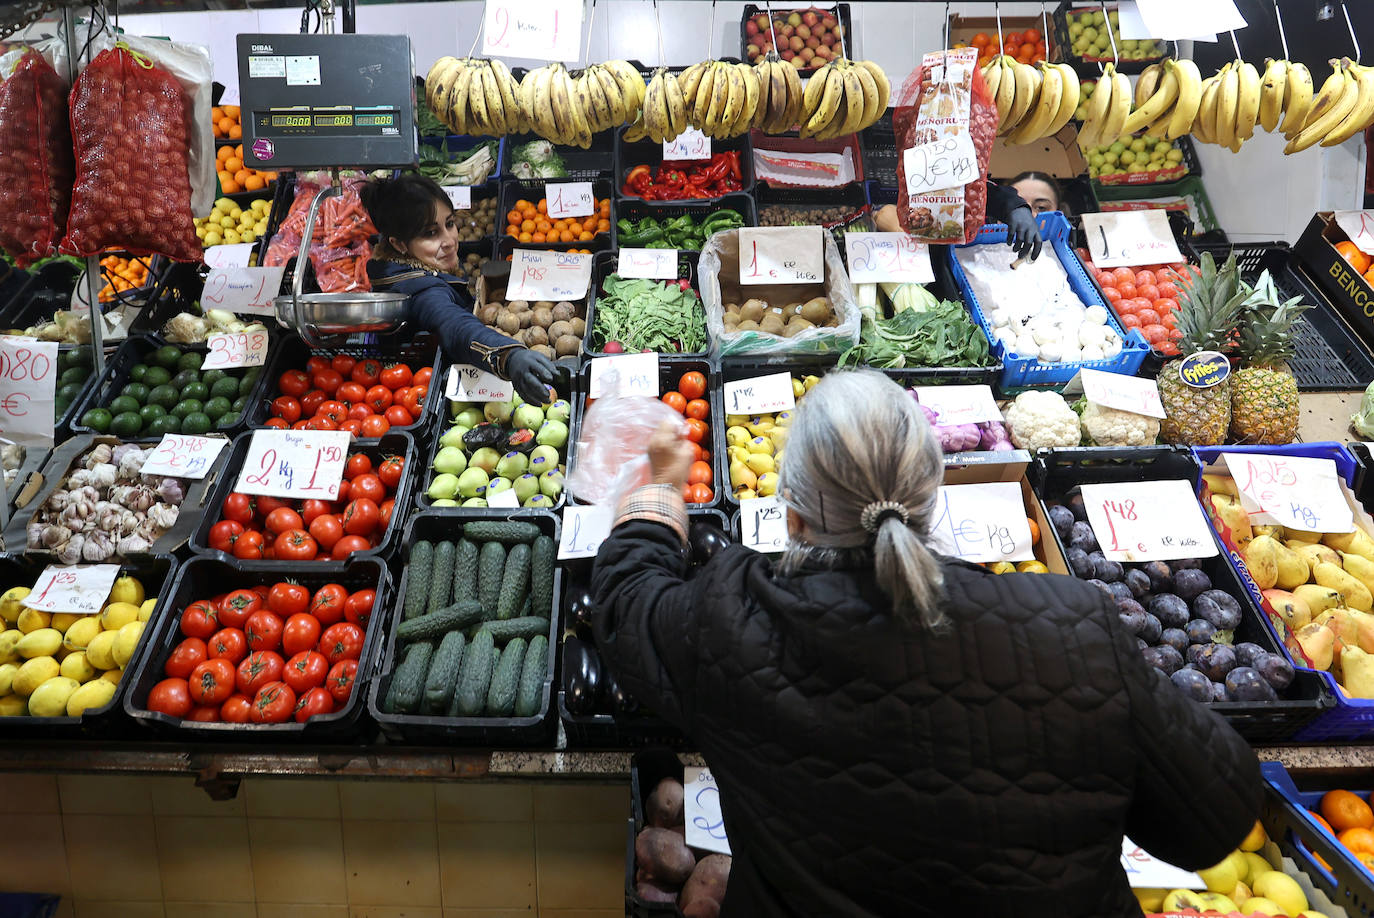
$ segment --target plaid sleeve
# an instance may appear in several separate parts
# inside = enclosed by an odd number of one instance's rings
[[[624,497],[620,504],[614,526],[634,520],[643,520],[655,522],[668,526],[676,532],[685,545],[687,541],[688,516],[680,490],[669,484],[653,484],[639,487]]]

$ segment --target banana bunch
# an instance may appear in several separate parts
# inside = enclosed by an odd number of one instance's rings
[[[646,87],[641,74],[626,61],[614,60],[586,67],[573,80],[574,94],[592,132],[604,131],[630,122],[635,119],[643,101]]]
[[[999,114],[999,132],[1010,144],[1026,144],[1058,132],[1073,116],[1079,104],[1080,86],[1076,73],[1067,65],[1041,62],[1038,71],[1007,56],[1000,56],[986,64],[982,71],[989,95],[997,103]]]
[[[1362,66],[1347,58],[1330,60],[1333,71],[1312,100],[1301,127],[1294,123],[1292,132],[1284,131],[1289,140],[1284,150],[1285,154],[1300,152],[1319,142],[1323,146],[1333,146],[1341,143],[1374,123],[1374,68]],[[1287,112],[1283,125],[1287,126],[1290,119]]]
[[[677,80],[683,92],[689,124],[715,139],[733,138],[746,133],[752,126],[760,106],[762,90],[759,74],[748,64],[735,64],[714,60],[696,64],[679,74]]]
[[[647,137],[657,143],[673,140],[688,127],[688,120],[686,102],[679,79],[665,68],[660,67],[647,85],[639,117],[625,133],[625,140],[633,142]]]
[[[1135,107],[1127,119],[1124,129],[1124,134],[1134,134],[1142,130],[1149,134],[1171,142],[1193,130],[1201,102],[1203,82],[1196,65],[1190,60],[1169,59],[1146,68],[1138,79],[1135,90]]]
[[[804,98],[803,85],[795,67],[781,60],[776,52],[770,52],[753,68],[760,84],[760,94],[751,125],[767,134],[780,134],[790,130],[800,119]]]
[[[1244,142],[1253,136],[1254,128],[1260,117],[1263,91],[1260,75],[1254,66],[1241,60],[1235,60],[1223,66],[1219,72],[1203,82],[1199,109],[1192,128],[1192,133],[1199,141],[1219,145],[1238,152]]]
[[[1124,133],[1132,109],[1132,92],[1129,80],[1124,74],[1116,72],[1114,64],[1108,63],[1098,80],[1090,100],[1086,119],[1079,133],[1078,142],[1081,148],[1085,150],[1114,143]]]
[[[814,137],[821,140],[833,139],[865,128],[876,122],[885,112],[890,93],[890,87],[887,77],[880,67],[869,61],[852,61],[838,56],[810,77],[805,87],[800,117],[802,138]]]
[[[471,58],[459,59],[447,56],[436,61],[425,79],[426,101],[437,117],[456,134],[497,136],[529,130],[524,115],[525,111],[517,97],[519,85],[503,61]]]

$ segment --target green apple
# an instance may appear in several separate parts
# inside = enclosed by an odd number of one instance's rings
[[[546,419],[561,421],[565,423],[569,420],[571,412],[571,406],[566,400],[560,399],[551,404],[545,412]]]
[[[459,506],[458,502],[452,499],[443,498],[441,499],[434,500],[432,504],[433,507],[457,507]]]
[[[483,411],[475,406],[470,406],[454,416],[454,424],[463,426],[469,429],[476,426],[484,421]]]
[[[451,499],[458,493],[460,485],[458,475],[445,473],[435,476],[427,491],[427,496],[432,499]]]
[[[1240,913],[1244,915],[1275,916],[1294,914],[1284,909],[1271,899],[1263,896],[1252,896],[1239,906]]]
[[[1241,877],[1242,872],[1246,870],[1247,866],[1243,858],[1236,860],[1229,854],[1225,859],[1212,867],[1196,871],[1208,890],[1217,893],[1228,893],[1232,891]]]
[[[527,403],[515,409],[512,418],[513,426],[520,429],[537,430],[542,424],[544,420],[544,412],[538,407]]]
[[[553,500],[542,494],[538,494],[532,496],[522,503],[522,507],[552,508],[554,504]]]
[[[471,498],[484,495],[490,480],[488,473],[480,467],[471,466],[458,477],[458,494],[465,498]]]
[[[555,420],[546,420],[536,433],[536,440],[538,444],[551,446],[556,448],[564,446],[568,437],[568,428],[564,422]]]
[[[489,476],[493,474],[501,458],[501,454],[491,447],[482,447],[474,452],[468,459],[468,468],[480,468]]]
[[[556,500],[562,492],[564,487],[564,477],[561,471],[555,469],[545,473],[539,477],[539,483],[540,491],[549,498]]]
[[[1253,885],[1255,895],[1266,898],[1276,903],[1285,914],[1292,915],[1306,910],[1309,904],[1305,894],[1297,882],[1287,874],[1279,871],[1270,871],[1256,878]]]
[[[461,505],[463,507],[487,507],[488,504],[484,497],[474,497],[463,501]]]
[[[489,402],[485,404],[483,411],[484,416],[488,421],[505,424],[510,421],[514,408],[512,402]]]
[[[461,448],[450,445],[440,448],[433,461],[433,469],[439,472],[455,475],[461,474],[467,468],[467,460]]]
[[[1190,890],[1173,890],[1165,896],[1160,907],[1162,912],[1173,912],[1191,908],[1198,911],[1202,911],[1204,907],[1200,894]]]
[[[541,492],[539,476],[527,473],[514,480],[513,485],[517,498],[522,504],[531,497]]]
[[[525,473],[528,468],[528,461],[525,455],[517,451],[511,451],[502,456],[495,468],[496,474],[503,478],[514,479]]]
[[[440,438],[439,443],[441,447],[448,447],[450,446],[462,449],[463,445],[463,436],[472,428],[455,424],[448,429]]]

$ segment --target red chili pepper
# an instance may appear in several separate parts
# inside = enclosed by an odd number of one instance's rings
[[[738,181],[742,180],[742,176],[738,151],[726,151],[724,155],[726,156],[729,162],[729,170],[731,177]]]

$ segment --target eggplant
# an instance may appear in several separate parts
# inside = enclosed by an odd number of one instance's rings
[[[506,439],[505,446],[507,453],[512,451],[527,454],[533,451],[537,444],[535,432],[528,429],[514,430]]]
[[[486,447],[496,448],[502,445],[507,437],[507,433],[501,426],[488,422],[477,425],[463,435],[463,443],[466,450],[471,451]]]
[[[721,550],[731,544],[729,536],[717,525],[702,521],[692,521],[689,531],[689,542],[691,549],[691,559],[694,564],[704,565]]]
[[[599,656],[593,648],[572,634],[564,637],[564,657],[563,661],[565,704],[569,712],[575,714],[595,714],[601,689],[602,673]]]
[[[602,693],[605,704],[611,708],[614,714],[621,715],[637,713],[639,705],[637,700],[622,688],[609,667],[603,667],[602,674]]]
[[[567,607],[568,614],[572,622],[580,628],[591,629],[595,605],[593,597],[588,586],[584,584],[569,591],[569,599]]]

